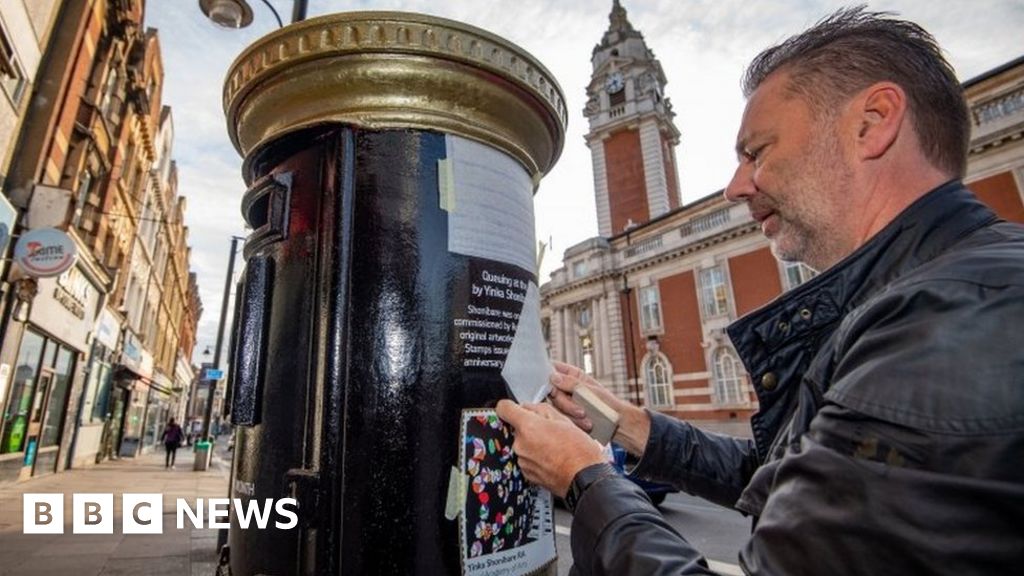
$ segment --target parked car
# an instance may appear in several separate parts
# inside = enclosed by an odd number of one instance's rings
[[[655,506],[661,505],[668,494],[678,492],[679,490],[668,484],[652,482],[631,476],[625,473],[628,465],[631,469],[636,463],[635,458],[627,453],[625,449],[613,442],[611,446],[614,459],[612,463],[617,470],[638,485],[647,495]]]

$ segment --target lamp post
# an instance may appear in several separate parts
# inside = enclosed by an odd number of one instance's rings
[[[227,312],[236,254],[238,250],[237,243],[245,237],[231,236],[231,248],[228,267],[223,294],[222,303],[213,360],[213,369],[219,369]],[[201,437],[210,440],[209,432],[217,383],[217,379],[210,379],[209,392],[201,433]]]
[[[634,376],[633,383],[633,389],[636,406],[642,406],[641,402],[638,370],[633,335],[632,304],[630,297],[632,290],[628,283],[628,276],[624,273],[621,278],[623,279],[621,293],[626,298],[626,305],[628,344],[628,348],[627,352],[631,359],[631,364]]]
[[[226,28],[235,29],[247,27],[253,20],[253,11],[246,0],[199,0],[200,9],[214,24]],[[306,19],[308,0],[293,0],[292,24]],[[284,27],[281,19],[274,7],[266,0],[261,0],[271,10],[281,27]]]

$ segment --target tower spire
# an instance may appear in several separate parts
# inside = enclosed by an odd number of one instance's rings
[[[625,9],[618,0],[613,0],[613,6],[609,16],[609,27],[603,36],[600,44],[595,49],[595,51],[605,48],[618,43],[628,38],[642,38],[642,35],[630,23]]]

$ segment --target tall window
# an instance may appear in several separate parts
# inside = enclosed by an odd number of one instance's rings
[[[55,376],[52,382],[46,412],[40,437],[40,447],[56,446],[60,441],[62,426],[66,411],[66,402],[70,387],[74,362],[72,350],[60,345],[54,366]]]
[[[4,28],[0,25],[0,84],[6,92],[16,107],[19,103],[25,92],[27,82],[25,72]]]
[[[78,188],[77,205],[75,206],[74,221],[74,226],[81,227],[87,205],[88,197],[94,178],[90,168],[86,168],[80,172],[78,180]]]
[[[787,290],[797,287],[817,275],[815,271],[806,265],[800,262],[783,262],[785,277],[785,282]]]
[[[580,339],[581,356],[583,367],[584,373],[594,375],[593,344],[591,339],[589,336],[585,336]]]
[[[657,283],[652,285],[640,288],[638,294],[640,309],[640,319],[642,331],[647,332],[660,330],[662,325],[661,319],[660,300],[660,296]]]
[[[87,395],[82,413],[85,420],[90,423],[100,422],[106,418],[107,406],[109,399],[112,381],[111,369],[109,364],[96,362],[90,372]]]
[[[30,418],[32,406],[38,380],[38,367],[45,341],[43,337],[31,331],[25,331],[14,370],[11,391],[2,422],[3,432],[0,442],[0,454],[22,452]]]
[[[728,299],[727,288],[724,271],[720,265],[700,271],[700,279],[703,310],[705,317],[724,315],[728,313]]]
[[[573,278],[577,279],[581,278],[587,274],[587,260],[581,260],[573,263]]]
[[[657,354],[649,357],[644,366],[644,375],[647,392],[648,401],[651,406],[669,406],[673,404],[672,392],[671,371],[667,361],[663,355]]]
[[[576,323],[580,328],[585,329],[589,328],[592,319],[591,312],[591,308],[588,303],[578,304],[575,313]]]
[[[107,77],[100,105],[100,110],[102,117],[106,120],[112,120],[111,116],[112,108],[119,80],[118,70],[116,67],[111,69]]]
[[[739,361],[729,349],[723,347],[716,352],[714,360],[714,401],[719,404],[742,404],[748,401],[743,392],[743,373]]]

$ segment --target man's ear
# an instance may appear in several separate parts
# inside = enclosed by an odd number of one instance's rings
[[[854,99],[853,117],[856,124],[856,145],[859,157],[865,160],[871,160],[879,158],[886,154],[896,141],[903,127],[907,114],[907,95],[901,87],[891,82],[878,82],[861,91]]]

